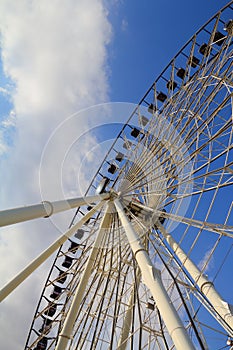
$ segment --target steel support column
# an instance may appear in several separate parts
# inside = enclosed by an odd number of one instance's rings
[[[180,247],[174,239],[166,230],[162,225],[158,223],[157,225],[160,231],[174,252],[197,285],[210,302],[214,308],[230,327],[232,329],[231,336],[233,336],[233,316],[232,311],[233,307],[225,301],[222,298],[216,290],[213,283],[207,279],[207,278],[197,267],[193,262]]]
[[[136,291],[136,288],[134,284],[131,293],[127,310],[125,316],[124,320],[120,337],[118,344],[117,350],[125,350],[127,346],[127,342],[129,338],[130,327],[131,327],[132,322],[133,304]],[[140,280],[141,273],[139,268],[137,268],[136,275],[136,286],[139,282],[139,278]]]
[[[110,218],[111,214],[109,212],[109,208],[111,204],[108,204],[99,229],[96,239],[94,243],[87,262],[82,276],[80,280],[67,315],[64,324],[63,328],[59,336],[57,345],[55,350],[65,350],[67,346],[69,341],[72,337],[73,328],[81,302],[82,302],[84,292],[91,274],[94,263],[102,243],[105,233],[109,226],[110,222]]]
[[[141,271],[143,281],[150,290],[152,294],[163,319],[169,333],[172,339],[177,350],[193,350],[195,349],[181,321],[179,316],[174,307],[162,283],[160,271],[154,267],[152,262],[148,254],[140,240],[137,234],[134,230],[129,220],[125,214],[121,202],[117,199],[115,199],[114,203],[123,226],[130,245],[135,256],[137,262]]]

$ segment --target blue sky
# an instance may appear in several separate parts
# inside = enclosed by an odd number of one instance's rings
[[[110,99],[114,101],[124,101],[137,103],[151,85],[155,79],[165,67],[173,57],[196,31],[211,17],[222,7],[226,5],[229,1],[224,1],[198,0],[194,2],[181,0],[175,1],[154,0],[144,1],[137,1],[129,0],[124,2],[115,10],[110,13],[110,19],[113,25],[114,30],[113,39],[109,49],[109,58],[111,75],[109,80],[110,88]]]
[[[1,52],[4,57],[4,67],[0,63],[0,88],[7,88],[8,96],[2,92],[0,99],[0,118],[5,120],[0,129],[0,146],[10,146],[0,158],[1,204],[2,208],[32,203],[41,201],[38,172],[42,152],[53,130],[68,116],[84,108],[107,101],[137,103],[141,99],[154,80],[177,52],[194,33],[201,26],[222,7],[229,1],[198,0],[194,1],[179,0],[175,1],[149,0],[76,1],[70,0],[60,6],[59,0],[49,2],[41,0],[40,4],[26,0],[12,6],[8,1],[3,0],[0,6],[0,29],[4,35],[1,41]],[[5,283],[53,240],[57,237],[59,230],[67,226],[67,216],[55,225],[37,222],[13,227],[2,231],[0,251],[3,263],[1,273]],[[3,329],[1,342],[6,350],[21,349],[25,341],[28,329],[50,262],[21,287],[3,306],[0,328]],[[53,172],[46,168],[45,177],[51,189],[51,196],[56,195],[56,188],[52,186],[56,180]],[[86,116],[81,118],[78,126],[81,132],[85,132],[84,126],[93,126]],[[23,311],[21,306],[27,296],[28,304]],[[41,240],[41,232],[49,232],[46,239]],[[124,122],[122,116],[112,122]],[[12,327],[16,330],[11,340],[10,336]],[[3,68],[11,78],[4,77]],[[19,330],[17,320],[23,320]],[[84,16],[88,18],[87,23],[83,23]],[[62,150],[58,144],[57,155]],[[108,15],[102,10],[107,7]],[[31,2],[32,12],[28,9]],[[77,155],[76,164],[80,160]],[[12,84],[17,88],[12,90]]]

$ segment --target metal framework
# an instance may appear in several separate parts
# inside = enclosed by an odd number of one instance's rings
[[[90,183],[85,197],[56,203],[45,202],[40,205],[0,213],[0,219],[3,225],[51,215],[56,211],[68,210],[71,206],[77,209],[69,228],[66,232],[0,291],[1,301],[58,248],[58,252],[50,272],[36,310],[25,348],[33,350],[48,349],[64,350],[69,349],[179,349],[220,349],[233,344],[233,306],[221,295],[224,290],[217,281],[227,264],[233,236],[232,206],[233,170],[232,139],[233,135],[232,68],[233,0],[205,24],[185,45],[154,82],[123,127]],[[230,278],[225,270],[224,279],[226,284]],[[98,184],[101,195],[95,194]]]

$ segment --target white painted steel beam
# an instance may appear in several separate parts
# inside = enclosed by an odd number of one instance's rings
[[[66,350],[68,343],[72,336],[73,329],[79,308],[82,301],[84,292],[91,274],[95,260],[100,249],[102,249],[102,244],[106,231],[109,226],[111,221],[110,206],[110,202],[107,206],[105,213],[101,222],[100,227],[91,251],[83,273],[78,285],[70,307],[67,315],[61,332],[58,338],[58,342],[55,350]]]
[[[115,199],[114,203],[123,226],[130,245],[135,256],[137,262],[141,271],[143,281],[148,288],[151,292],[169,333],[172,339],[177,350],[193,350],[195,349],[180,318],[173,305],[163,285],[160,271],[154,267],[152,262],[148,254],[140,240],[137,234],[134,230],[129,220],[125,214],[123,207],[121,203],[118,199]]]
[[[223,299],[220,295],[216,290],[214,286],[213,282],[209,281],[206,276],[202,273],[194,263],[181,248],[171,235],[168,233],[162,225],[158,223],[157,225],[160,231],[178,258],[202,292],[207,298],[217,312],[231,328],[232,332],[231,336],[233,336],[233,307],[225,301]]]
[[[125,350],[127,346],[128,341],[131,327],[132,323],[133,309],[134,298],[135,299],[136,288],[135,283],[132,287],[132,289],[131,293],[127,310],[125,314],[124,320],[121,332],[120,338],[119,338],[117,350]],[[140,280],[141,273],[139,268],[137,268],[136,273],[136,286],[139,282],[139,278]]]
[[[79,207],[79,206],[86,205],[90,204],[94,202],[98,202],[101,200],[107,199],[110,197],[109,193],[103,193],[103,194],[92,196],[81,197],[70,199],[52,202],[44,201],[40,204],[33,205],[0,211],[0,226],[5,226],[17,223],[34,219],[42,217],[46,218],[56,213],[68,210]]]
[[[99,203],[90,211],[78,222],[72,227],[64,234],[62,235],[53,243],[46,249],[35,259],[8,283],[0,290],[0,302],[6,298],[10,293],[28,277],[43,263],[69,238],[80,228],[81,228],[84,223],[103,205],[103,201]]]

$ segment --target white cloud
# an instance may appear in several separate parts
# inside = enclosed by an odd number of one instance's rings
[[[121,25],[121,29],[122,31],[126,31],[128,28],[128,22],[125,18],[123,19],[122,20]]]
[[[39,177],[39,168],[42,151],[52,131],[67,117],[82,108],[105,101],[108,95],[107,66],[107,45],[111,39],[111,29],[104,6],[100,0],[67,0],[37,1],[23,0],[14,2],[1,0],[0,7],[1,52],[5,74],[11,78],[16,85],[11,97],[14,107],[15,114],[6,119],[1,132],[13,125],[15,129],[14,144],[8,151],[6,157],[0,159],[1,172],[0,176],[1,186],[1,208],[40,202]],[[58,236],[58,230],[48,220],[37,221],[11,226],[1,230],[0,252],[1,256],[1,263],[0,272],[2,284],[9,280],[44,248]],[[3,350],[22,349],[24,345],[31,320],[51,261],[36,272],[2,303],[1,308],[0,326],[1,332],[0,341]],[[91,122],[87,119],[77,119],[76,132],[81,133]],[[48,187],[58,175],[48,166],[47,178]],[[57,151],[61,150],[63,142],[70,137],[66,134],[61,139],[60,146]],[[5,152],[4,136],[0,142],[0,148]]]
[[[9,92],[6,88],[2,87],[0,87],[0,93],[3,95],[8,95],[9,93]]]
[[[204,270],[206,274],[208,272],[214,267],[214,259],[212,253],[213,248],[209,248],[211,249],[208,249],[203,257],[198,264],[198,267],[201,271]]]
[[[14,111],[12,109],[9,114],[2,122],[2,123],[3,128],[8,128],[15,127],[16,125],[16,116]]]
[[[0,156],[4,154],[6,152],[7,148],[6,143],[5,145],[4,134],[2,130],[0,130]]]

